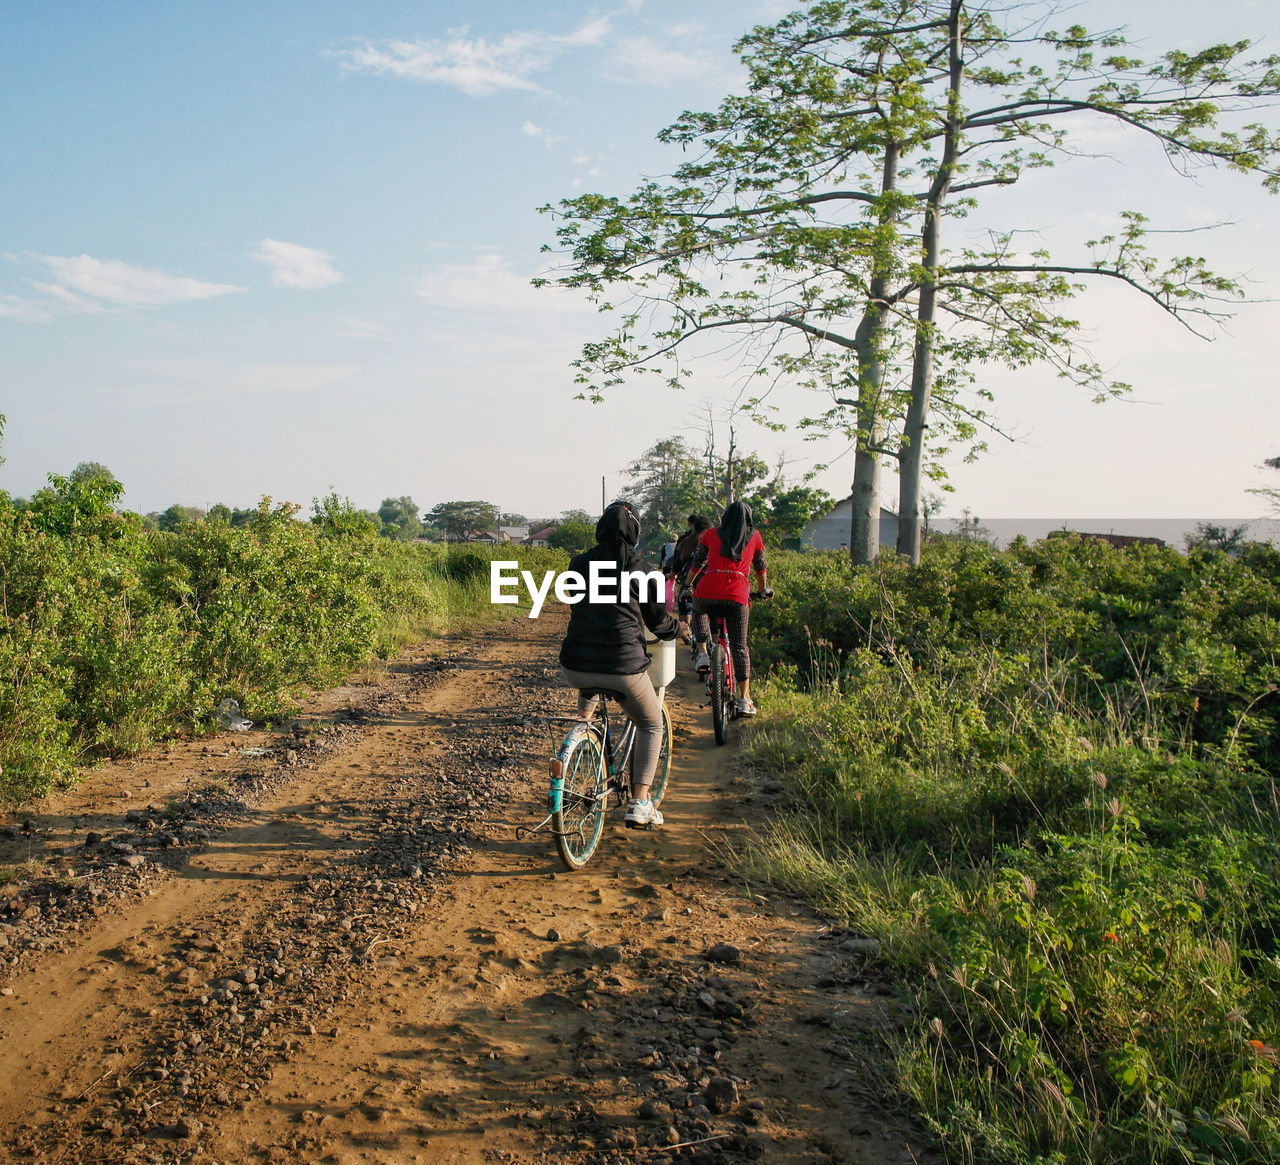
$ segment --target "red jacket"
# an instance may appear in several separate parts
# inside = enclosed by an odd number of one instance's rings
[[[759,531],[753,531],[745,546],[740,560],[736,562],[724,557],[721,551],[720,535],[716,528],[710,528],[701,535],[700,546],[696,559],[700,559],[705,555],[706,563],[694,588],[694,597],[713,600],[730,600],[745,605],[749,602],[750,589],[749,576],[752,571],[759,573],[766,569],[763,542]]]

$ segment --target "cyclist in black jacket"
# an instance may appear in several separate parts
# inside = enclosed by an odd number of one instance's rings
[[[559,654],[565,681],[577,689],[597,687],[618,691],[624,712],[637,727],[631,795],[625,819],[627,826],[661,825],[664,819],[648,795],[662,747],[662,718],[656,692],[647,674],[650,660],[645,647],[645,628],[664,641],[688,634],[688,627],[667,613],[662,596],[641,598],[617,595],[615,601],[591,603],[587,595],[571,606],[569,627]],[[572,558],[569,569],[587,579],[592,560],[613,563],[619,577],[623,570],[640,571],[647,569],[639,559],[640,522],[629,503],[616,502],[607,507],[596,526],[596,546]],[[587,720],[594,712],[595,700],[578,697],[578,715]]]

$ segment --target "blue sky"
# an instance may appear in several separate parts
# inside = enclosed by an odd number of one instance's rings
[[[732,392],[733,369],[706,360],[681,396],[640,384],[597,407],[574,401],[570,361],[603,324],[576,302],[528,287],[554,228],[536,207],[589,189],[621,195],[680,161],[653,136],[683,109],[713,107],[740,75],[728,47],[750,24],[780,17],[791,5],[762,0],[501,2],[100,2],[0,2],[0,408],[9,417],[0,487],[24,495],[85,459],[106,462],[125,483],[131,508],[254,503],[261,494],[305,503],[331,486],[363,507],[406,493],[422,504],[474,496],[535,517],[598,504],[601,474],[616,491],[622,467],[656,439],[684,430],[698,441],[702,406]],[[1001,420],[1020,440],[956,471],[949,513],[965,506],[982,515],[1247,516],[1259,507],[1243,490],[1267,479],[1255,466],[1280,451],[1277,303],[1245,305],[1227,334],[1206,345],[1113,290],[1080,308],[1104,359],[1137,388],[1131,402],[1096,407],[1042,371],[995,378]],[[1038,175],[993,211],[1062,237],[1093,235],[1113,210],[1139,205],[1164,226],[1234,223],[1196,242],[1220,269],[1250,272],[1258,299],[1280,296],[1280,205],[1239,175],[1179,182],[1159,156],[1120,140],[1100,144],[1113,157]],[[1280,12],[1260,0],[1128,0],[1077,6],[1085,22],[1128,23],[1154,48],[1249,36],[1280,53]],[[834,454],[764,430],[740,438],[769,459],[788,456],[793,475]],[[846,460],[819,478],[833,495],[848,492]]]

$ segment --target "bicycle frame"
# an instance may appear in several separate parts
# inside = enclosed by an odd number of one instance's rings
[[[616,778],[625,771],[634,747],[636,732],[634,723],[624,716],[625,727],[616,735],[610,724],[608,713],[609,698],[600,695],[597,699],[597,706],[588,724],[597,731],[604,745],[600,755],[600,783],[604,786],[606,796],[610,793],[617,793],[622,799],[630,795],[629,782],[624,786],[618,784]]]
[[[555,724],[568,724],[572,726],[560,746],[561,751],[575,731],[582,730],[592,733],[600,744],[593,800],[606,799],[612,794],[622,798],[629,794],[629,786],[618,781],[619,774],[623,773],[632,753],[635,737],[635,725],[625,717],[626,727],[616,734],[609,723],[607,698],[599,696],[596,708],[590,720],[584,721],[577,717],[558,716],[549,718],[548,723],[553,732],[553,749],[555,745]],[[564,796],[562,788],[557,785],[560,776],[553,771],[552,785],[549,797],[549,809],[553,815],[560,807],[559,799]]]
[[[725,658],[725,682],[727,693],[731,696],[735,695],[736,685],[736,676],[734,671],[731,644],[729,637],[727,621],[723,615],[709,616],[711,623],[711,645],[722,647]],[[711,675],[708,671],[708,682],[710,686]]]
[[[716,615],[711,617],[710,667],[707,674],[707,697],[711,708],[715,740],[718,745],[727,744],[729,724],[738,717],[736,694],[736,680],[727,622],[724,616]]]
[[[710,623],[711,639],[709,645],[710,667],[706,674],[708,702],[712,710],[714,733],[717,744],[723,745],[727,742],[729,724],[741,716],[738,705],[738,684],[733,662],[733,656],[726,615],[707,612]],[[750,592],[749,603],[759,598],[770,598],[773,591]]]

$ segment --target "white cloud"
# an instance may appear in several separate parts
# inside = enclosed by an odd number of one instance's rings
[[[41,289],[73,306],[84,307],[83,295],[97,301],[127,306],[160,306],[189,301],[210,299],[245,290],[239,286],[206,282],[189,277],[172,275],[158,270],[135,267],[118,261],[97,259],[83,254],[68,257],[41,255],[33,256],[47,266],[53,276],[53,282],[39,285]]]
[[[610,17],[606,16],[588,22],[564,36],[540,31],[515,32],[493,39],[469,36],[466,28],[452,30],[443,38],[365,42],[356,48],[335,52],[346,69],[450,86],[474,97],[484,97],[503,90],[539,91],[540,87],[532,78],[569,50],[600,45],[608,34]]]
[[[467,263],[443,264],[423,274],[415,286],[415,293],[433,306],[456,311],[482,312],[531,318],[538,313],[595,313],[581,298],[571,296],[552,288],[533,288],[529,276],[513,271],[508,261],[497,253],[486,253]]]
[[[52,319],[52,312],[45,306],[35,302],[7,294],[0,294],[0,317],[24,322],[45,323]]]
[[[251,258],[272,268],[271,281],[276,286],[301,290],[312,290],[326,288],[344,281],[344,276],[333,266],[331,254],[320,250],[268,238],[264,239],[256,251],[251,252]]]
[[[727,69],[725,46],[698,42],[693,29],[684,26],[667,30],[667,38],[662,41],[643,34],[629,37],[615,45],[609,55],[604,71],[610,80],[627,83],[663,86],[687,79],[704,79],[723,74],[726,84],[737,80],[737,73]]]
[[[522,131],[525,135],[542,141],[549,148],[554,144],[563,140],[563,136],[553,134],[531,121],[525,121],[522,126]]]

